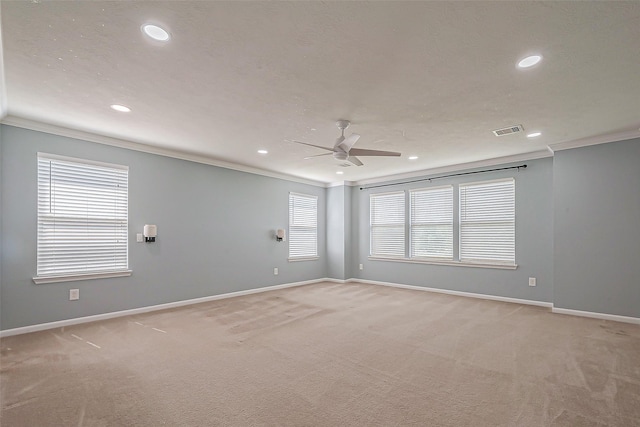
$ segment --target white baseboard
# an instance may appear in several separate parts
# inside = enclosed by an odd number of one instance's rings
[[[330,282],[343,284],[348,283],[361,283],[422,291],[489,300],[545,307],[550,308],[553,313],[585,317],[636,324],[640,324],[640,318],[559,308],[553,307],[553,303],[466,292],[394,283],[352,278],[346,280],[330,278],[323,278],[305,281],[289,283],[253,289],[210,296],[126,310],[52,322],[21,327],[0,331],[0,338],[91,322],[185,306],[200,303],[241,296],[312,284],[322,282]]]
[[[337,279],[317,279],[283,284],[228,293],[162,304],[137,308],[82,317],[27,326],[4,330],[0,331],[0,338],[5,337],[33,332],[75,325],[85,323],[138,314],[174,308],[189,305],[246,295],[311,284],[326,281],[333,281]]]
[[[640,318],[625,316],[609,314],[576,310],[553,307],[552,310],[553,313],[569,315],[585,317],[594,318],[604,320],[608,320],[627,323],[636,324],[640,324]]]
[[[553,304],[549,302],[538,301],[496,296],[484,294],[466,292],[442,289],[418,286],[376,281],[360,279],[350,279],[346,282],[359,282],[369,284],[393,287],[405,289],[424,291],[451,295],[490,300],[513,303],[538,306],[552,308]]]

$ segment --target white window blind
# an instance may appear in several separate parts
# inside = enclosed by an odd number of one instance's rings
[[[515,179],[510,179],[482,182],[460,185],[460,261],[473,262],[484,262],[515,265]]]
[[[453,186],[446,186],[437,188],[416,190],[410,191],[410,257],[426,257],[453,260]]]
[[[303,194],[290,193],[289,198],[289,259],[302,258],[314,258],[318,256],[317,245],[317,218],[318,214],[317,205],[317,197]]]
[[[51,276],[67,276],[124,271],[128,269],[128,168],[124,166],[108,165],[38,153],[38,190],[37,273],[38,277]]]
[[[405,196],[404,192],[396,192],[394,193],[374,194],[370,196],[370,253],[372,256],[405,257]]]

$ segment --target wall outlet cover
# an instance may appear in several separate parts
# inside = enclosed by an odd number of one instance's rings
[[[73,301],[75,300],[79,300],[79,289],[70,289],[69,292],[69,300]]]
[[[529,280],[529,286],[536,286],[536,278],[532,277],[530,277]]]

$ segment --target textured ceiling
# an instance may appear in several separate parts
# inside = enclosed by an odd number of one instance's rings
[[[5,83],[9,116],[71,128],[323,182],[353,181],[545,150],[548,145],[613,133],[638,131],[640,121],[640,2],[177,2],[1,2]],[[351,119],[350,131],[363,135],[355,147],[400,151],[403,157],[385,158],[362,157],[365,166],[344,168],[331,157],[303,161],[303,157],[322,153],[318,149],[287,142],[288,138],[331,147],[338,134],[336,119]],[[159,23],[172,34],[169,44],[149,41],[139,29],[146,22]],[[520,134],[496,138],[490,130],[521,123],[527,131],[540,130],[543,136],[531,140]],[[543,62],[529,70],[517,70],[516,61],[532,52],[544,55]],[[108,108],[113,102],[130,106],[132,113],[121,114]],[[268,156],[255,153],[262,148],[269,150]],[[408,155],[419,155],[419,160],[408,161]]]

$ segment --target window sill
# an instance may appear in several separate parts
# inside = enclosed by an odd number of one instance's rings
[[[312,261],[317,260],[320,258],[316,256],[317,257],[306,257],[292,258],[288,258],[289,263],[290,262],[307,261]]]
[[[132,270],[123,270],[125,271],[111,272],[98,273],[82,274],[55,275],[49,276],[41,276],[33,277],[33,282],[36,284],[41,284],[63,282],[86,280],[107,278],[132,276]]]
[[[368,256],[368,259],[375,261],[385,261],[409,263],[439,265],[462,267],[489,268],[495,269],[516,270],[517,268],[517,264],[513,265],[504,264],[482,263],[463,262],[459,261],[449,260],[422,259],[414,258],[410,259],[406,258],[393,258]]]

